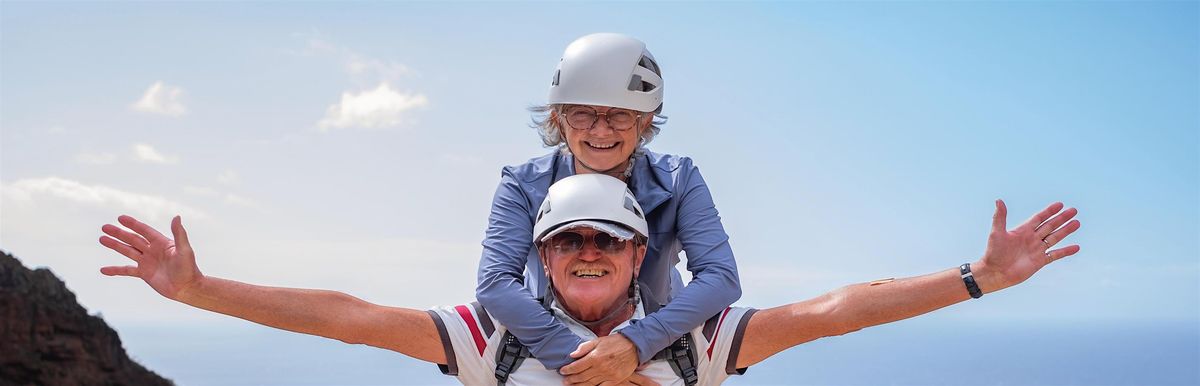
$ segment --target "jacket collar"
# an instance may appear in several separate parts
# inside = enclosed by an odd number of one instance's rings
[[[630,190],[637,199],[644,213],[650,213],[673,196],[666,186],[665,182],[671,180],[670,174],[652,165],[653,160],[662,158],[644,148],[642,152],[635,159],[635,164],[628,182]],[[555,163],[553,179],[553,183],[576,173],[573,154],[568,153],[564,154],[555,149]]]

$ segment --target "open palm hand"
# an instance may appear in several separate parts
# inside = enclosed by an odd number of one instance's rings
[[[134,232],[130,232],[111,224],[106,224],[101,228],[106,235],[99,239],[101,244],[129,258],[138,264],[134,266],[107,266],[101,268],[101,273],[110,276],[127,276],[140,278],[164,297],[176,299],[182,291],[203,277],[196,264],[194,254],[179,216],[173,218],[171,228],[175,239],[168,238],[149,226],[130,216],[123,215],[118,218],[118,222]]]
[[[980,264],[985,266],[997,275],[993,284],[984,290],[990,292],[1009,287],[1023,282],[1043,267],[1058,259],[1073,255],[1081,249],[1077,244],[1065,247],[1051,250],[1055,245],[1080,228],[1080,221],[1071,219],[1079,212],[1074,208],[1063,210],[1064,204],[1055,202],[1012,230],[1008,230],[1006,224],[1007,210],[1003,200],[997,200],[994,219],[986,250]]]

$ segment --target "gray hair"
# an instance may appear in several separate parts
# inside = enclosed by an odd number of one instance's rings
[[[565,139],[559,126],[554,117],[561,113],[563,105],[559,104],[547,104],[543,105],[535,105],[528,108],[532,115],[530,127],[536,129],[543,142],[545,147],[552,147],[565,145]],[[641,133],[641,140],[639,144],[639,148],[650,142],[661,130],[661,126],[667,122],[668,117],[658,112],[651,112],[653,119],[647,129]]]

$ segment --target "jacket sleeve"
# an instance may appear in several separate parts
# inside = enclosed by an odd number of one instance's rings
[[[693,273],[693,279],[664,307],[620,332],[632,341],[638,349],[640,362],[644,363],[651,359],[656,353],[735,302],[742,295],[735,260],[710,192],[697,168],[692,165],[689,159],[684,158],[680,166],[675,195],[679,199],[676,223],[677,236],[687,256],[687,269]]]
[[[503,325],[507,327],[547,368],[557,369],[573,361],[569,354],[582,344],[583,340],[545,310],[524,285],[524,269],[532,244],[532,223],[528,196],[524,193],[509,168],[505,168],[499,185],[494,196],[483,246],[483,250],[478,270],[477,300]]]

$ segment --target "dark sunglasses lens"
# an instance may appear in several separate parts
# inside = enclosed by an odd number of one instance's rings
[[[583,236],[578,233],[572,232],[563,232],[554,236],[551,240],[551,247],[559,253],[571,253],[581,250],[584,240]]]
[[[593,239],[594,242],[597,248],[607,253],[614,253],[621,252],[624,248],[626,243],[606,233],[601,232],[596,234]]]

